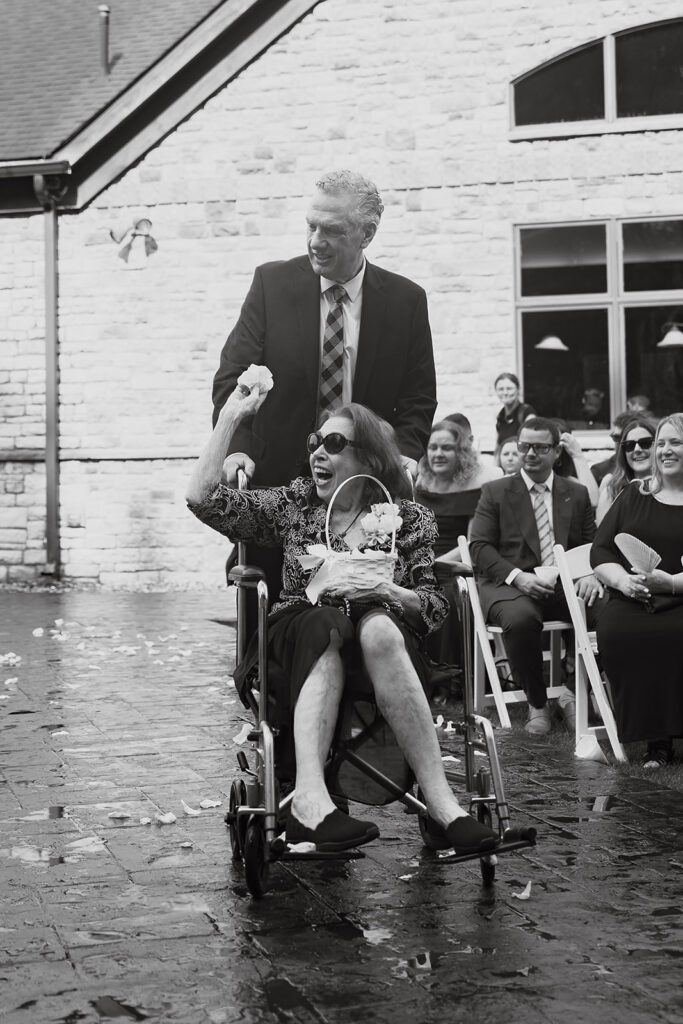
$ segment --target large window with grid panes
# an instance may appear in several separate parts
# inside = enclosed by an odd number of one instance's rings
[[[649,219],[517,226],[516,230],[518,366],[522,372],[525,398],[539,414],[563,418],[575,430],[600,431],[608,429],[613,416],[625,409],[627,397],[642,396],[655,416],[683,410],[683,219]]]

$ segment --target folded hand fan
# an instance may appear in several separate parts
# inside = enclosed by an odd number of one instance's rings
[[[661,563],[661,556],[653,549],[637,538],[627,533],[620,533],[615,536],[615,544],[626,558],[636,572],[650,573]]]

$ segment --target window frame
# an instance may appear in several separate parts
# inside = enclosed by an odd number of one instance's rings
[[[607,309],[610,410],[624,410],[627,398],[625,312],[629,307],[672,306],[683,305],[683,289],[661,289],[649,291],[626,291],[624,287],[623,262],[624,252],[622,227],[626,224],[665,221],[683,221],[683,215],[652,214],[648,216],[591,218],[584,220],[564,220],[544,222],[520,222],[513,225],[514,294],[515,306],[515,356],[518,376],[524,393],[523,313],[534,312],[593,309]],[[521,235],[522,230],[602,225],[606,229],[606,245],[607,288],[604,293],[586,293],[534,296],[522,296],[522,256]],[[591,440],[604,436],[602,431],[574,431],[580,439]]]
[[[683,113],[626,117],[617,117],[616,62],[616,39],[620,36],[664,25],[683,22],[683,17],[658,20],[609,34],[600,39],[591,39],[560,53],[519,75],[508,84],[508,136],[510,141],[529,141],[545,139],[561,139],[575,137],[683,129]],[[602,40],[604,86],[605,116],[601,119],[517,126],[515,122],[515,87],[519,82],[565,58]]]

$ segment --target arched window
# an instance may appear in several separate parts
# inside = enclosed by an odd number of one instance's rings
[[[683,19],[674,19],[616,33],[564,53],[515,79],[511,86],[511,138],[515,140],[683,127]]]

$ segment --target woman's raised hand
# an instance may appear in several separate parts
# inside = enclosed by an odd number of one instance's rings
[[[221,412],[231,416],[240,421],[257,413],[267,396],[267,392],[260,389],[259,385],[255,382],[248,391],[244,385],[238,385],[228,398]]]

